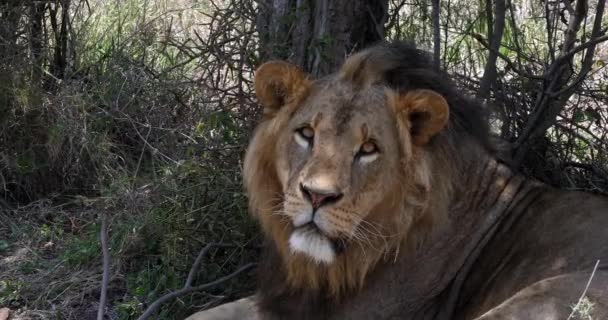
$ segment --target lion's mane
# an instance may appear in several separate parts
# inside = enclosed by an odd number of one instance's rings
[[[261,304],[262,309],[272,308],[274,316],[299,314],[301,319],[311,319],[321,315],[331,308],[333,303],[364,285],[366,277],[380,261],[393,259],[400,252],[405,252],[410,245],[419,242],[433,227],[445,221],[453,184],[458,182],[458,175],[478,150],[490,151],[487,122],[481,104],[465,96],[454,86],[445,73],[434,69],[428,54],[407,43],[381,43],[348,58],[339,72],[317,82],[339,78],[359,85],[373,81],[380,82],[388,89],[399,92],[416,89],[430,89],[442,95],[449,104],[450,119],[446,128],[432,140],[424,154],[415,155],[418,159],[403,159],[403,166],[398,173],[403,179],[403,184],[393,192],[395,202],[408,201],[419,210],[409,230],[393,230],[401,236],[382,242],[383,252],[368,252],[366,256],[345,254],[342,259],[331,265],[320,265],[291,254],[287,243],[288,233],[284,220],[279,219],[274,213],[281,204],[282,190],[276,168],[278,135],[285,130],[291,116],[306,97],[313,81],[306,77],[299,78],[289,83],[294,94],[284,101],[280,111],[265,115],[253,134],[244,162],[244,179],[251,212],[258,219],[267,240],[259,269]],[[255,88],[259,92],[265,88]]]

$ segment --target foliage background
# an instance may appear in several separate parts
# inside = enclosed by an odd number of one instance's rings
[[[101,279],[100,215],[110,216],[111,277],[107,315],[111,319],[136,319],[150,302],[167,292],[181,287],[195,256],[205,243],[220,242],[228,245],[212,251],[197,274],[197,283],[209,282],[257,258],[260,240],[255,225],[248,216],[240,179],[241,156],[259,111],[251,92],[252,71],[269,56],[259,26],[263,3],[250,0],[63,0],[33,1],[11,0],[0,3],[0,308],[9,307],[17,319],[95,319]],[[505,158],[510,159],[526,174],[558,187],[605,192],[608,188],[606,140],[608,47],[600,40],[594,50],[581,49],[562,72],[563,87],[572,89],[554,118],[543,112],[539,120],[550,119],[549,127],[534,139],[522,138],[526,129],[541,126],[530,121],[539,107],[539,97],[546,93],[556,60],[579,2],[587,4],[575,35],[577,46],[605,37],[608,21],[594,1],[454,0],[439,2],[439,29],[433,29],[432,6],[427,1],[390,0],[381,24],[387,39],[412,39],[425,49],[440,48],[441,67],[449,71],[467,91],[484,96],[492,113],[493,129]],[[227,282],[220,287],[182,297],[163,308],[158,319],[181,319],[192,312],[251,292],[254,282],[250,273]],[[499,58],[493,63],[497,77],[484,88],[501,2],[503,6],[504,30],[498,40]],[[322,52],[337,41],[325,33],[303,52]],[[279,57],[298,61],[283,45]],[[284,15],[281,20],[286,26],[294,22],[298,15]],[[336,64],[343,56],[321,55]],[[592,64],[584,73],[588,51]],[[599,20],[599,31],[594,33],[594,22]],[[517,151],[532,141],[523,153]]]

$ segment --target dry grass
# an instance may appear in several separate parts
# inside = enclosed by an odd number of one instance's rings
[[[240,201],[241,205],[222,212],[216,210],[229,204],[215,201],[206,204],[207,210],[194,211],[176,205],[173,201],[187,200],[183,196],[160,202],[150,201],[148,207],[140,206],[134,211],[130,201],[108,203],[106,199],[89,199],[88,205],[76,204],[54,206],[48,201],[2,213],[2,219],[9,224],[2,224],[2,242],[6,244],[0,253],[0,304],[28,315],[33,310],[54,310],[51,317],[40,315],[44,319],[93,319],[98,309],[97,303],[101,284],[101,253],[98,238],[100,213],[111,214],[109,226],[111,263],[107,315],[114,319],[131,319],[137,317],[150,302],[169,291],[180,288],[202,243],[222,241],[235,245],[214,250],[197,274],[195,284],[208,282],[233,271],[240,266],[255,259],[257,249],[246,244],[257,243],[255,230],[246,216],[243,199],[238,195],[228,201]],[[223,297],[242,294],[252,289],[250,285],[253,281],[231,281],[222,287],[192,294],[170,303],[162,311],[163,318],[181,318],[203,306],[221,301]],[[131,199],[141,204],[142,199]],[[152,197],[149,193],[139,197]]]
[[[149,2],[104,0],[95,2],[72,1],[73,17],[68,43],[79,53],[60,79],[53,71],[54,37],[45,38],[40,57],[32,56],[27,37],[8,46],[6,34],[0,36],[0,105],[6,108],[0,111],[0,307],[9,307],[19,318],[48,319],[93,319],[97,313],[102,271],[99,231],[101,215],[108,214],[111,263],[106,316],[112,319],[135,319],[156,298],[182,285],[200,248],[213,241],[233,245],[213,250],[196,275],[194,284],[206,283],[221,277],[256,259],[257,230],[247,214],[240,176],[240,157],[257,111],[249,93],[249,79],[254,60],[235,61],[235,50],[255,50],[249,13],[235,10],[231,1],[213,7],[210,2],[175,1],[155,1]],[[228,281],[217,288],[189,294],[167,304],[158,316],[163,319],[182,319],[185,315],[252,289],[253,281]],[[20,15],[24,24],[0,25],[0,32],[11,31],[29,36],[28,22],[34,19],[26,1],[17,1],[12,4],[1,4],[0,9]],[[49,17],[52,8],[61,14],[62,7],[51,4],[42,8]],[[45,33],[56,36],[59,32],[46,24]],[[228,20],[236,26],[229,29]]]

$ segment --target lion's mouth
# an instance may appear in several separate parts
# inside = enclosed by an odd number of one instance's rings
[[[309,222],[301,226],[295,228],[295,230],[301,230],[305,232],[315,232],[321,235],[322,236],[329,238],[318,226],[317,224],[312,221]]]
[[[331,242],[333,249],[337,255],[341,254],[345,251],[347,244],[346,239],[336,237],[332,237],[326,234],[323,230],[319,228],[317,224],[312,221],[296,229],[302,228],[311,232],[315,232],[322,236],[326,238]]]
[[[313,222],[310,222],[294,229],[289,240],[290,247],[293,251],[305,254],[312,258],[316,261],[329,264],[334,260],[336,256],[342,254],[346,248],[346,240],[339,238],[333,238],[329,236]]]

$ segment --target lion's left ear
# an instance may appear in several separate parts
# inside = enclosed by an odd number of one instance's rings
[[[289,99],[293,97],[310,86],[311,81],[308,79],[307,75],[294,65],[283,61],[272,61],[263,64],[256,70],[254,82],[255,92],[258,99],[264,108],[264,113],[271,116],[275,115],[278,110],[288,103]]]
[[[431,138],[437,134],[447,125],[449,118],[449,106],[445,98],[437,92],[426,89],[419,89],[400,94],[397,98],[394,107],[398,117],[402,120],[409,122],[410,133],[414,144],[420,146],[427,144]]]

